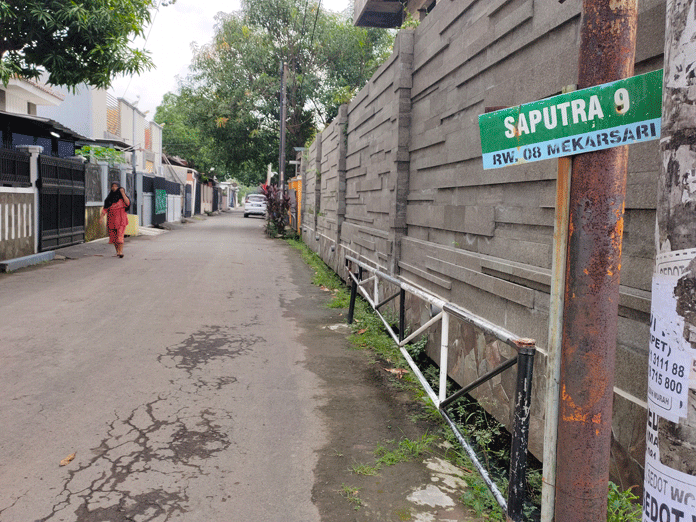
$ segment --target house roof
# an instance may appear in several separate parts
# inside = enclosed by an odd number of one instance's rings
[[[102,146],[108,147],[112,147],[116,149],[121,150],[131,149],[133,147],[131,145],[119,138],[87,138],[87,141]]]
[[[22,79],[22,81],[29,83],[38,89],[59,99],[64,102],[65,96],[61,93],[52,89],[45,84],[36,81],[32,79]]]
[[[188,161],[180,157],[171,155],[163,154],[163,158],[167,163],[175,166],[186,167],[190,168]]]
[[[37,81],[28,79],[11,78],[4,88],[7,91],[22,99],[40,106],[47,105],[58,105],[66,98],[62,94]]]
[[[38,116],[13,113],[4,111],[0,111],[0,117],[13,119],[23,121],[31,124],[48,132],[52,131],[61,134],[61,137],[69,137],[75,140],[86,140],[87,138],[74,131],[71,129],[52,119]]]

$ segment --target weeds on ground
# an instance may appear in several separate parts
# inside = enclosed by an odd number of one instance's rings
[[[463,470],[464,479],[470,485],[461,498],[462,503],[470,507],[480,516],[485,514],[492,521],[504,520],[504,515],[495,499],[467,456],[460,448],[454,435],[445,425],[438,411],[411,371],[398,378],[393,378],[392,383],[396,388],[409,390],[414,399],[422,405],[421,412],[412,415],[412,421],[426,420],[440,426],[439,436],[427,433],[417,440],[403,439],[385,441],[376,447],[374,465],[359,463],[349,468],[354,474],[367,475],[377,474],[383,466],[390,466],[416,458],[428,452],[434,453],[432,447],[435,441],[441,437],[450,442],[452,446],[442,456]],[[353,333],[349,339],[356,348],[367,350],[377,358],[390,364],[393,369],[408,369],[408,365],[398,347],[387,333],[381,320],[366,301],[358,297],[355,303]],[[487,416],[481,417],[475,416],[460,402],[458,416],[465,421],[460,423],[460,429],[481,447],[487,463],[505,457],[505,451],[491,443],[501,434],[502,426],[491,422],[492,417]],[[333,298],[328,307],[337,308],[349,307],[349,290],[340,278],[313,252],[301,241],[287,240],[291,246],[299,250],[304,260],[314,271],[313,284],[332,291]],[[429,359],[425,351],[428,339],[424,336],[419,340],[406,346],[406,350],[422,370],[424,376],[436,390],[439,380],[439,370]],[[355,504],[357,509],[361,503],[357,495],[357,489],[344,486],[342,495]],[[507,488],[505,473],[497,472],[499,490],[504,492]],[[540,471],[538,481],[531,471],[528,484],[540,484]],[[385,318],[390,325],[396,322],[395,317],[386,312]],[[448,395],[456,384],[448,380]]]
[[[468,486],[464,493],[460,497],[460,501],[472,509],[479,517],[485,515],[488,520],[495,522],[503,521],[505,517],[502,510],[485,483],[478,473],[473,472],[465,478]]]
[[[609,481],[608,505],[607,522],[640,522],[641,518],[641,505],[635,503],[639,498],[633,493],[631,488],[625,491],[621,491],[617,485]]]
[[[509,445],[506,429],[471,398],[458,401],[451,412],[463,434],[476,445],[490,474],[503,494],[507,491],[507,470],[501,468],[500,463],[509,462]],[[439,435],[450,443],[442,456],[461,469],[468,487],[459,500],[481,516],[493,522],[504,521],[505,516],[494,497],[451,431],[443,428]],[[363,299],[358,298],[355,304],[353,334],[350,339],[357,348],[368,350],[394,367],[404,369],[408,366],[399,349],[385,330],[381,320]],[[352,473],[363,475],[376,475],[382,466],[388,466],[416,458],[427,452],[434,452],[432,446],[438,437],[427,433],[414,442],[406,438],[385,441],[375,448],[375,465],[356,463],[350,469]],[[333,298],[328,306],[332,308],[348,308],[350,295],[343,281],[313,252],[301,240],[290,238],[287,243],[300,251],[303,259],[315,272],[312,283],[332,292]],[[634,503],[639,499],[631,490],[621,491],[617,485],[609,482],[607,522],[640,522],[641,506]],[[422,405],[422,411],[411,416],[414,422],[424,420],[444,426],[441,416],[415,377],[409,372],[399,379],[391,379],[396,388],[409,390]],[[427,381],[436,389],[439,379],[439,371],[426,354],[427,337],[423,336],[420,340],[406,346],[406,350],[419,367]],[[525,520],[531,520],[540,503],[542,476],[541,469],[530,467],[527,472],[528,498],[531,502],[526,505],[524,511]],[[358,489],[344,484],[340,493],[358,510],[362,504]],[[385,319],[392,325],[397,320],[385,310]],[[456,385],[448,380],[448,396]]]
[[[413,441],[407,438],[403,438],[397,442],[395,440],[385,441],[386,446],[380,444],[375,450],[376,462],[378,466],[390,466],[402,462],[409,461],[420,456],[425,453],[429,452],[432,445],[435,441],[436,437],[431,434],[425,433],[420,439]],[[396,444],[391,450],[388,446]]]
[[[384,441],[378,445],[374,451],[375,459],[374,465],[359,463],[354,464],[350,469],[352,473],[356,474],[373,476],[378,474],[380,469],[385,466],[391,466],[403,462],[409,461],[419,457],[424,454],[431,452],[431,447],[436,440],[436,436],[431,434],[425,433],[420,439],[412,440],[404,437],[399,440],[393,439]]]
[[[332,271],[324,262],[299,239],[288,239],[287,242],[290,246],[298,250],[302,257],[303,261],[307,264],[314,270],[315,274],[312,280],[313,284],[333,291],[337,291],[336,294],[343,293],[347,296],[345,301],[347,306],[349,298],[349,294],[339,276]]]
[[[359,488],[353,487],[342,483],[342,488],[340,492],[341,496],[342,496],[352,504],[354,509],[357,510],[362,506],[362,501],[359,496]]]
[[[378,474],[379,468],[376,466],[372,466],[362,463],[356,463],[348,469],[355,474],[367,476],[374,476]]]

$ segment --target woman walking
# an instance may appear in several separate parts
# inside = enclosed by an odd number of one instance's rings
[[[108,214],[107,222],[107,226],[109,237],[109,243],[114,244],[116,250],[116,254],[119,258],[123,258],[124,235],[128,222],[126,211],[130,206],[131,202],[123,189],[117,182],[111,183],[111,190],[104,202],[104,207],[101,215]]]

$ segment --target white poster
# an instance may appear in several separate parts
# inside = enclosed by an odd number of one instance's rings
[[[696,249],[658,254],[656,261],[656,273],[653,277],[648,386],[648,415],[643,507],[643,522],[696,522],[696,349]]]
[[[686,414],[688,387],[692,364],[692,351],[684,338],[684,318],[677,313],[674,292],[679,277],[668,275],[654,275],[652,286],[652,303],[650,333],[648,391],[648,402],[652,411],[656,412],[661,417],[676,422]]]

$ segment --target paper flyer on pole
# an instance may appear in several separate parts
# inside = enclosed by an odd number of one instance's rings
[[[694,291],[696,287],[696,249],[658,253],[652,288],[652,307],[650,323],[650,336],[648,380],[648,422],[646,434],[646,453],[642,522],[696,522],[696,447],[688,441],[696,442],[696,314],[694,307]]]

